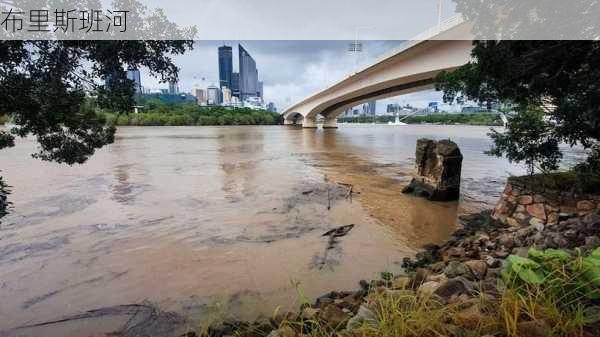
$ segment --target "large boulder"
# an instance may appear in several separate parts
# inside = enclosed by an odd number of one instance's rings
[[[462,161],[463,157],[456,143],[449,140],[445,140],[435,141],[430,139],[422,138],[417,141],[416,150],[416,168],[417,172],[408,186],[403,189],[403,193],[409,193],[426,198],[433,201],[450,201],[459,199]]]

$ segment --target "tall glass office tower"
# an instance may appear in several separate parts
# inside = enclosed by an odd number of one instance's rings
[[[141,84],[141,80],[140,71],[136,68],[129,68],[127,71],[127,75],[126,75],[128,79],[133,81],[134,83],[134,87],[136,95],[137,94],[141,93],[142,89]]]
[[[240,89],[239,85],[240,81],[240,77],[238,72],[234,72],[232,75],[232,88],[231,86],[232,91],[232,95],[236,97],[240,98]]]
[[[238,47],[239,55],[239,82],[240,98],[243,100],[248,97],[254,97],[257,95],[258,85],[258,72],[256,66],[256,62],[248,52],[239,43]]]
[[[220,88],[226,87],[232,90],[232,80],[233,66],[232,51],[232,47],[224,45],[218,48],[219,69],[219,82]]]

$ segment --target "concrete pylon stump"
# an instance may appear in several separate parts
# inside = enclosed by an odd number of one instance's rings
[[[409,185],[404,188],[402,192],[412,194],[423,197],[433,201],[449,201],[458,200],[460,193],[460,184],[462,163],[463,157],[457,144],[449,140],[444,140],[436,141],[429,139],[422,138],[417,141],[415,157],[416,157],[416,173]]]

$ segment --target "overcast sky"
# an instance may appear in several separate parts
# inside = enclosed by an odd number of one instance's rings
[[[359,53],[348,52],[349,41],[200,41],[195,43],[194,50],[175,58],[175,62],[180,68],[180,91],[189,92],[195,87],[205,88],[209,85],[218,85],[218,46],[225,44],[233,47],[233,57],[234,71],[238,71],[237,44],[241,43],[256,61],[260,80],[264,83],[265,101],[275,103],[279,111],[292,104],[346,77],[361,66],[368,64],[387,52],[401,45],[402,41],[363,41],[363,51]],[[441,94],[433,91],[426,91],[397,97],[377,102],[378,113],[384,111],[389,102],[408,103],[414,106],[425,107],[429,101],[441,101]],[[157,79],[151,77],[142,69],[142,85],[148,89],[166,88],[167,84],[160,84]]]

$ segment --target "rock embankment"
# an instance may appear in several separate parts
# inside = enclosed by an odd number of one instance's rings
[[[512,227],[519,227],[533,225],[555,225],[561,221],[566,216],[576,215],[582,217],[595,211],[600,209],[600,194],[587,193],[583,193],[568,189],[562,190],[555,188],[538,186],[533,184],[528,184],[522,181],[527,177],[512,177],[508,179],[505,189],[500,198],[492,214],[492,217]]]
[[[403,264],[407,272],[401,276],[382,272],[381,279],[369,282],[361,280],[359,289],[355,291],[334,291],[320,297],[311,305],[303,305],[300,311],[279,313],[273,317],[252,322],[225,322],[208,330],[208,335],[214,337],[229,336],[235,333],[241,336],[261,337],[288,337],[305,336],[302,328],[318,322],[319,328],[349,332],[370,322],[376,322],[380,317],[376,307],[382,298],[402,297],[409,298],[434,298],[437,306],[453,307],[453,322],[445,322],[444,329],[451,335],[461,335],[461,331],[481,326],[486,314],[479,303],[482,296],[498,303],[502,291],[499,276],[505,260],[510,254],[526,256],[528,247],[573,249],[577,247],[584,251],[600,247],[600,209],[581,216],[577,213],[561,213],[555,224],[532,224],[525,227],[511,227],[492,217],[490,211],[461,217],[462,227],[443,245],[429,245],[413,259],[405,259]],[[518,335],[540,337],[548,335],[549,327],[538,321],[526,321],[517,323]]]

